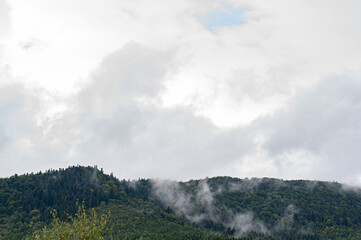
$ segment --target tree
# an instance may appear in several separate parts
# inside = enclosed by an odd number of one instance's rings
[[[109,219],[109,215],[102,215],[99,217],[94,209],[91,209],[90,214],[87,214],[83,203],[81,206],[78,206],[78,210],[74,217],[69,216],[67,221],[61,221],[58,216],[56,210],[52,211],[53,219],[51,224],[51,228],[44,227],[41,231],[35,232],[31,239],[38,240],[59,239],[66,240],[70,239],[79,240],[100,240],[104,239],[104,234],[111,229],[105,227],[108,219]]]

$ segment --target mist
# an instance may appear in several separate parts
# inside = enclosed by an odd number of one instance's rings
[[[187,182],[185,183],[167,180],[152,179],[152,191],[155,197],[159,199],[167,207],[171,208],[178,216],[183,217],[190,221],[200,225],[206,226],[210,224],[219,224],[233,231],[233,235],[237,237],[241,237],[253,232],[267,236],[277,236],[277,233],[291,231],[292,224],[294,220],[294,215],[300,211],[295,205],[291,204],[286,207],[279,220],[273,224],[267,223],[255,217],[253,212],[248,210],[236,211],[229,208],[225,205],[217,203],[216,196],[224,193],[224,191],[238,192],[251,191],[255,190],[260,183],[267,184],[271,187],[276,189],[281,186],[287,185],[282,180],[256,179],[249,179],[243,180],[238,184],[229,181],[228,187],[221,184],[210,187],[206,179]],[[306,234],[307,230],[301,230]]]

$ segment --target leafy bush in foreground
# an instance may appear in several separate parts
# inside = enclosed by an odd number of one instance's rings
[[[68,221],[63,221],[59,220],[56,210],[52,211],[53,219],[51,224],[51,228],[44,227],[41,231],[35,232],[32,239],[39,240],[56,239],[69,240],[67,239],[82,240],[100,240],[104,239],[103,234],[110,229],[106,228],[107,219],[108,221],[110,215],[102,215],[99,217],[96,211],[93,208],[88,216],[85,209],[84,205],[78,206],[78,210],[74,217],[70,216],[68,217]]]

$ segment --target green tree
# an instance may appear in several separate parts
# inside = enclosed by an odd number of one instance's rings
[[[97,213],[94,209],[91,209],[90,214],[87,214],[85,209],[84,205],[78,206],[78,210],[74,217],[70,216],[68,217],[68,221],[61,221],[58,216],[56,210],[52,211],[53,219],[52,223],[50,228],[45,227],[40,231],[34,233],[31,239],[38,240],[45,240],[49,239],[60,240],[66,240],[70,239],[79,240],[102,240],[105,233],[111,229],[105,227],[108,219],[109,219],[109,214],[104,216],[104,214],[99,217]]]

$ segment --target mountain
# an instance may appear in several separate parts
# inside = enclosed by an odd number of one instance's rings
[[[242,179],[227,177],[218,177],[182,182],[146,179],[140,179],[136,181],[119,180],[112,175],[104,174],[103,170],[96,167],[73,166],[66,169],[52,170],[0,179],[0,239],[23,239],[47,225],[52,221],[51,210],[56,209],[60,218],[65,220],[68,214],[72,215],[77,211],[76,201],[83,201],[86,208],[94,208],[99,213],[110,213],[109,226],[112,226],[112,236],[117,239],[199,239],[361,239],[361,190],[337,183],[299,180],[285,181],[277,179],[263,178]]]

